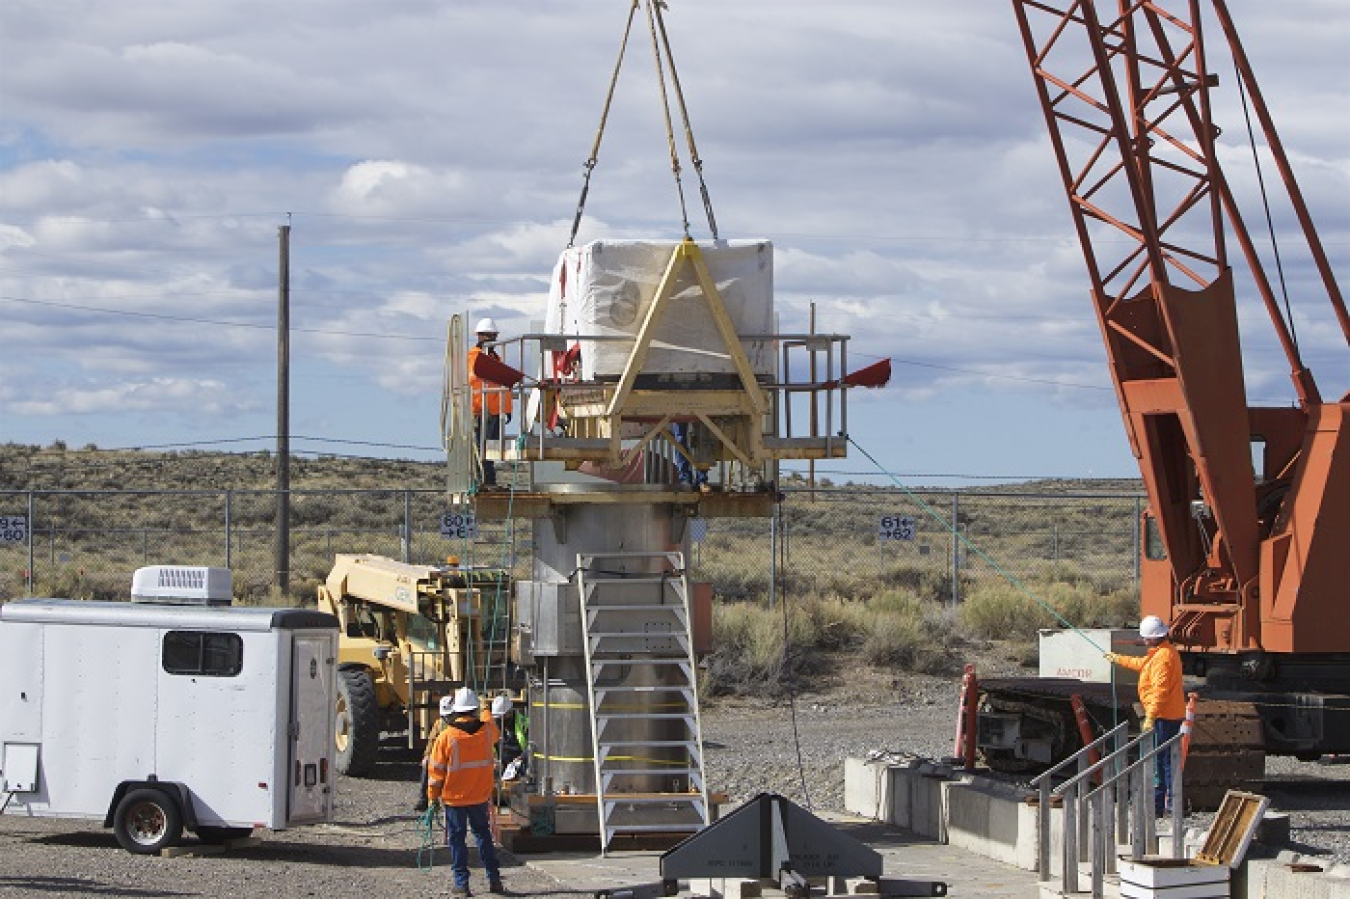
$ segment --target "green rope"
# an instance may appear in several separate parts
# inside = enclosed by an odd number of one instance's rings
[[[1072,631],[1100,653],[1108,652],[1066,619],[1053,607],[1034,593],[1014,575],[1000,565],[967,537],[959,532],[954,523],[945,518],[881,464],[850,436],[847,440],[882,473],[957,541],[990,566],[1021,594],[1047,611],[1067,629]],[[1114,662],[1110,666],[1110,680],[1113,714],[1112,726],[1118,723],[1118,687]]]
[[[1051,614],[1060,624],[1074,632],[1100,652],[1106,652],[1099,645],[1066,619],[1050,604],[1035,594],[1013,574],[1005,569],[956,528],[949,520],[945,519],[930,505],[905,485],[856,442],[851,436],[848,441],[937,523],[952,535],[953,539],[960,542],[963,546],[989,565],[1019,592]]]
[[[430,871],[434,868],[434,853],[438,846],[444,845],[444,839],[438,839],[437,830],[444,834],[443,824],[438,828],[443,819],[440,814],[441,808],[439,802],[431,805],[418,818],[417,830],[421,841],[417,854],[416,863],[419,870]]]

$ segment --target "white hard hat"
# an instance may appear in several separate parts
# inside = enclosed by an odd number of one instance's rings
[[[439,702],[439,712],[441,716],[448,716],[452,714],[454,710],[454,699],[450,696],[443,696]]]
[[[1162,638],[1168,636],[1169,630],[1168,626],[1157,616],[1150,615],[1143,618],[1140,624],[1139,629],[1140,636],[1144,638]]]
[[[465,712],[474,712],[480,710],[480,704],[477,694],[470,687],[462,687],[455,692],[453,702],[452,711],[456,713]]]
[[[491,708],[491,712],[494,717],[502,717],[511,711],[513,705],[509,696],[503,694],[495,697],[492,702]]]
[[[493,319],[489,317],[485,317],[480,320],[475,327],[475,334],[495,334],[499,333],[499,328]]]

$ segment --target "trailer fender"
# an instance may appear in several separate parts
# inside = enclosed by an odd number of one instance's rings
[[[160,781],[152,775],[147,780],[131,780],[120,783],[114,791],[103,824],[105,828],[113,827],[116,810],[123,797],[130,791],[142,788],[155,789],[165,793],[177,801],[183,820],[184,828],[195,831],[197,822],[189,788],[183,783]]]

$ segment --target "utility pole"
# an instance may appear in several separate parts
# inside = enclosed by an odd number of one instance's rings
[[[280,596],[285,597],[289,592],[289,408],[289,316],[290,284],[289,271],[290,217],[288,213],[288,223],[279,228],[279,284],[277,340],[278,359],[277,380],[277,452],[276,475],[277,484],[276,555],[275,559],[276,588]]]

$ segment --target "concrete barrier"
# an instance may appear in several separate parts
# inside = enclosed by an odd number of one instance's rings
[[[946,831],[949,844],[1025,870],[1036,870],[1038,862],[1038,806],[1028,801],[1032,794],[980,778],[964,778],[943,785],[947,812]]]
[[[1036,871],[1040,835],[1037,804],[1029,791],[931,762],[890,756],[845,760],[845,807],[850,813],[890,823],[922,836],[1026,870]],[[1350,865],[1331,864],[1330,860],[1284,851],[1274,858],[1258,857],[1259,843],[1247,860],[1232,874],[1232,899],[1350,899]],[[1058,879],[1062,873],[1062,808],[1051,808],[1051,875]],[[1196,833],[1187,840],[1188,855],[1203,841],[1203,834]]]
[[[852,813],[898,825],[918,835],[946,842],[943,782],[949,781],[953,775],[950,767],[917,760],[898,760],[885,756],[869,760],[845,759],[845,809]]]

